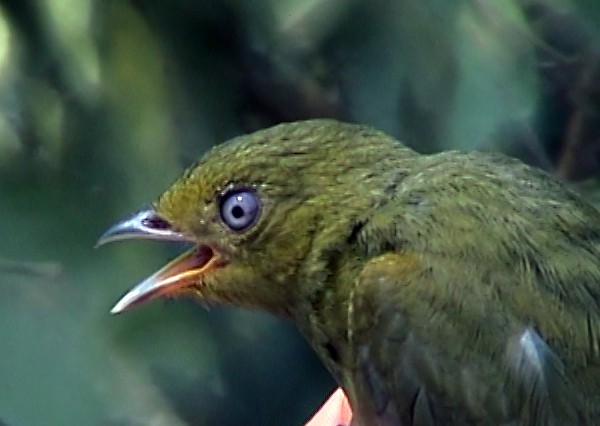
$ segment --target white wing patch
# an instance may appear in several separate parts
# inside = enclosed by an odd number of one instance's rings
[[[543,366],[546,357],[550,350],[550,349],[534,330],[528,327],[521,335],[519,339],[519,344],[522,351],[523,361],[527,363],[529,367],[540,375],[543,375]]]
[[[520,411],[523,424],[532,425],[547,425],[574,424],[576,418],[565,378],[564,367],[559,357],[536,331],[531,327],[527,327],[519,334],[509,341],[507,348],[507,360],[509,372],[509,380],[515,387],[516,404]]]

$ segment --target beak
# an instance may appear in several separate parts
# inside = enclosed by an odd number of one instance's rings
[[[96,247],[104,245],[111,242],[132,239],[139,239],[160,240],[180,242],[193,242],[193,240],[181,233],[174,231],[169,223],[163,219],[152,209],[143,210],[120,222],[112,226],[104,232],[97,242]]]
[[[163,296],[171,296],[182,292],[202,282],[202,276],[207,272],[215,268],[218,258],[211,248],[205,245],[199,245],[169,263],[154,274],[134,287],[119,300],[111,310],[111,314],[117,314],[150,300]],[[171,225],[153,210],[149,209],[139,212],[109,228],[98,240],[97,247],[111,242],[132,239],[143,239],[182,242],[194,242],[194,239],[172,229]]]

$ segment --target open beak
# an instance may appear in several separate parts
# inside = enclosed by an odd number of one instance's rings
[[[144,302],[163,296],[170,296],[180,293],[202,281],[202,275],[211,270],[217,265],[218,257],[210,247],[205,245],[199,245],[180,256],[169,263],[151,276],[134,287],[119,300],[111,310],[113,314],[120,313]],[[98,240],[97,246],[103,245],[110,242],[131,239],[142,239],[184,242],[195,242],[192,238],[172,229],[169,223],[163,219],[152,209],[148,209],[135,214],[111,227]]]

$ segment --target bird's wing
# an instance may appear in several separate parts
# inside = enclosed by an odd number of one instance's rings
[[[520,320],[492,294],[481,294],[481,286],[474,285],[467,290],[463,272],[456,270],[454,282],[446,275],[442,283],[434,272],[434,268],[444,266],[415,254],[403,253],[389,253],[373,259],[362,272],[353,296],[351,308],[354,314],[350,320],[351,342],[357,355],[355,370],[359,376],[355,396],[368,395],[372,405],[366,410],[383,418],[396,419],[406,425],[512,424],[535,425],[558,425],[579,424],[571,399],[574,395],[566,378],[564,365],[555,352],[537,332],[534,324],[528,324]],[[381,425],[394,424],[392,420],[388,422],[382,420]]]
[[[404,424],[478,424],[563,425],[592,423],[586,416],[597,416],[600,387],[600,260],[600,214],[563,188],[526,168],[503,171],[501,164],[489,169],[466,161],[476,171],[445,175],[439,170],[404,186],[411,190],[399,194],[367,220],[358,238],[371,259],[364,268],[349,299],[348,331],[350,343],[356,353],[357,389],[349,389],[349,396],[369,395],[370,406],[359,411],[400,420]],[[462,176],[478,176],[469,183]]]

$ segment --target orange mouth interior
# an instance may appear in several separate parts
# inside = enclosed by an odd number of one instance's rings
[[[172,261],[159,271],[156,275],[157,280],[158,292],[157,296],[164,294],[172,294],[183,288],[196,283],[198,277],[211,268],[215,258],[213,250],[207,246],[199,246],[194,249],[186,253]]]
[[[208,246],[204,245],[200,245],[173,260],[147,279],[129,291],[114,307],[111,312],[118,313],[158,297],[171,296],[175,295],[202,282],[202,275],[215,268],[220,257]]]

